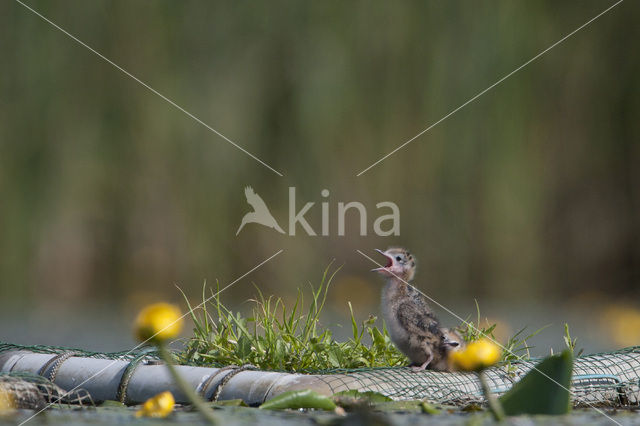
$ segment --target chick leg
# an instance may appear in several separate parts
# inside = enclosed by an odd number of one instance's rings
[[[413,372],[417,372],[425,370],[428,365],[429,365],[433,358],[433,354],[429,346],[425,343],[423,347],[424,347],[427,358],[425,362],[423,364],[419,365],[414,365],[410,367]]]

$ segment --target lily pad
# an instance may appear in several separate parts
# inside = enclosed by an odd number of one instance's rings
[[[421,411],[424,413],[432,415],[436,415],[441,413],[442,412],[433,405],[423,400],[420,404]]]
[[[417,400],[403,400],[401,401],[393,401],[378,403],[373,405],[373,408],[378,411],[387,412],[422,412],[421,401]]]
[[[535,368],[530,371],[506,393],[499,400],[507,415],[534,414],[559,415],[568,413],[570,409],[570,397],[568,389],[570,388],[573,363],[573,355],[567,350],[558,355],[550,356],[539,363]]]
[[[365,400],[371,403],[388,402],[393,400],[391,398],[378,392],[370,391],[365,392],[361,392],[357,390],[349,390],[347,391],[342,391],[334,394],[333,397],[350,397]]]
[[[210,404],[215,407],[218,406],[234,406],[247,407],[247,405],[242,399],[238,398],[239,399],[221,400],[214,402]]]
[[[98,406],[104,408],[127,409],[126,405],[119,401],[113,400],[105,400]]]
[[[285,392],[263,403],[259,408],[262,409],[278,410],[285,409],[298,409],[302,408],[317,409],[332,411],[336,408],[336,405],[332,399],[332,398],[322,395],[314,391],[306,389],[308,390],[291,391]]]

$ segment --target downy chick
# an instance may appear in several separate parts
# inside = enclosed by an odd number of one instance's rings
[[[448,360],[451,353],[462,350],[466,347],[466,343],[464,339],[455,328],[451,328],[441,327],[440,329],[444,337],[443,344],[441,349],[443,352],[440,357],[435,357],[427,368],[437,371],[451,371],[451,367]]]
[[[376,250],[386,257],[387,262],[385,266],[373,270],[386,277],[387,282],[382,292],[382,313],[392,341],[411,361],[410,367],[415,371],[420,371],[426,368],[439,371],[449,371],[449,366],[447,361],[448,353],[461,345],[462,339],[446,329],[442,329],[437,318],[430,308],[425,297],[412,286],[408,284],[413,278],[415,274],[416,264],[414,258],[405,248],[391,248],[386,251]]]

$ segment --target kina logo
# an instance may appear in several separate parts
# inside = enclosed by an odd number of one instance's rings
[[[262,198],[256,193],[252,187],[246,186],[244,192],[245,197],[252,210],[244,215],[235,235],[237,235],[249,224],[258,224],[273,229],[279,233],[295,237],[298,225],[310,236],[317,236],[316,230],[310,224],[306,216],[316,203],[308,202],[298,209],[296,201],[296,187],[289,187],[289,214],[288,233],[281,227]],[[366,236],[369,228],[367,207],[362,203],[357,201],[343,202],[338,202],[335,210],[331,208],[331,204],[328,199],[330,193],[328,189],[324,189],[319,193],[324,199],[321,203],[321,236],[330,236],[330,217],[337,215],[337,236],[344,236],[346,232],[346,221],[347,211],[352,216],[357,214],[359,221],[359,236]],[[398,207],[394,202],[384,201],[376,204],[376,210],[388,209],[389,213],[379,215],[373,223],[373,232],[379,236],[400,236],[400,212]]]

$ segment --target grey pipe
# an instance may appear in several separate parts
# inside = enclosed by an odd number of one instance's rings
[[[258,405],[270,398],[285,391],[295,389],[312,389],[324,394],[331,394],[331,390],[327,384],[316,376],[310,375],[257,371],[242,371],[237,374],[221,389],[218,400],[226,400],[240,398],[250,405]],[[125,361],[79,357],[70,357],[59,366],[53,382],[64,390],[69,390],[79,387],[88,391],[94,400],[115,400],[122,375],[130,362]],[[146,365],[142,364],[134,372],[127,387],[127,403],[133,404],[140,403],[161,391],[170,390],[178,403],[188,403],[182,392],[176,387],[167,370],[163,365]],[[23,372],[38,374],[43,367],[58,355],[35,353],[24,351],[10,351],[0,354],[0,372]],[[201,391],[203,385],[208,384],[204,396],[210,400],[218,384],[228,375],[234,370],[221,371],[217,368],[185,366],[177,366],[179,373],[196,391]],[[53,366],[49,366],[42,374],[46,376]],[[212,382],[207,383],[209,378],[217,375]]]

